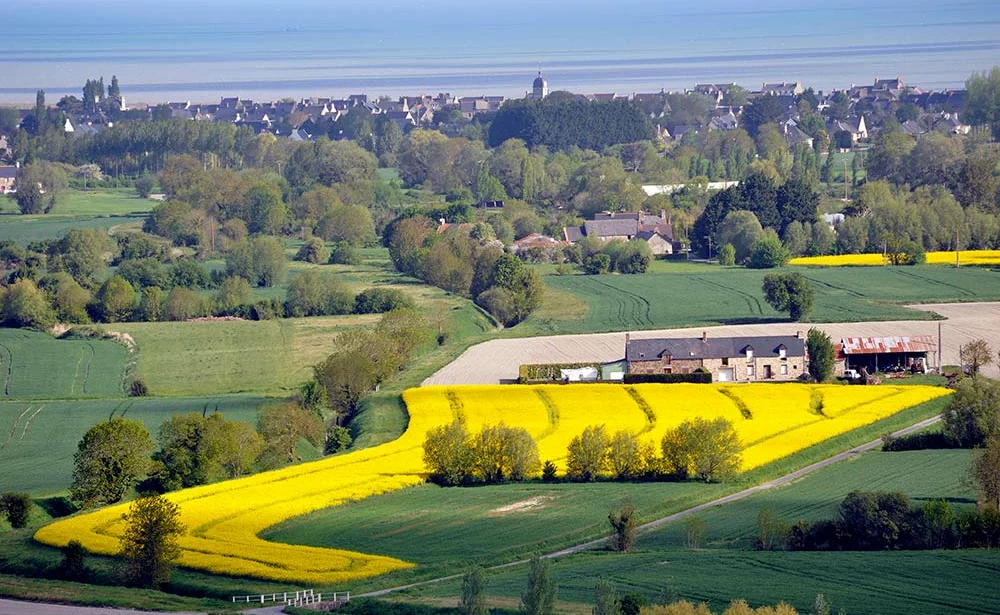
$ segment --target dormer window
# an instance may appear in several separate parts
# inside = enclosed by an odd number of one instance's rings
[[[752,361],[754,357],[753,350],[750,346],[746,350],[746,357],[747,361]]]
[[[788,358],[787,357],[787,350],[784,346],[780,346],[782,347],[779,347],[779,358],[784,359]]]

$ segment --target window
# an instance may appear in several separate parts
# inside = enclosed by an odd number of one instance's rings
[[[752,361],[754,357],[753,350],[752,348],[748,347],[746,350],[746,357],[747,361]]]
[[[729,359],[728,357],[724,357],[723,359],[722,357],[721,364],[723,366],[729,366]]]
[[[788,365],[783,363],[780,367],[780,371],[781,375],[786,376],[788,375]]]
[[[782,347],[779,350],[779,356],[782,360],[787,358],[787,352],[786,348]]]
[[[668,367],[670,366],[664,368],[664,372],[665,374],[669,374],[672,373],[672,367]]]
[[[747,377],[751,377],[755,376],[755,369],[753,365],[749,365],[748,367],[747,365]]]

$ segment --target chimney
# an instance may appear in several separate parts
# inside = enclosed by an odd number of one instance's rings
[[[804,335],[803,331],[799,330],[797,332],[796,330],[796,335],[797,339],[804,339]]]
[[[702,336],[702,341],[703,343],[707,342],[707,331],[703,331]]]
[[[667,221],[666,209],[661,209],[660,212],[660,218],[665,221]]]
[[[630,333],[627,332],[625,335],[625,339],[626,347],[630,342]]]

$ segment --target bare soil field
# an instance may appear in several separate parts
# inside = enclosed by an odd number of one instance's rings
[[[859,322],[853,323],[781,323],[698,327],[632,332],[632,339],[699,336],[705,331],[710,336],[788,335],[814,327],[824,330],[835,341],[847,337],[882,336],[937,336],[941,324],[943,365],[959,364],[958,348],[972,339],[984,338],[994,346],[1000,346],[1000,302],[978,303],[924,304],[908,307],[939,314],[947,320]],[[521,364],[539,363],[606,362],[623,359],[626,332],[568,335],[512,339],[496,339],[471,347],[457,359],[424,381],[423,385],[492,384],[511,381],[518,377],[518,369]],[[1000,377],[1000,369],[994,364],[984,369],[984,373],[993,377]]]

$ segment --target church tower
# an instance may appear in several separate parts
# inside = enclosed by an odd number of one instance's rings
[[[547,96],[549,92],[548,83],[543,77],[540,69],[533,83],[531,98],[536,100],[540,100]]]

